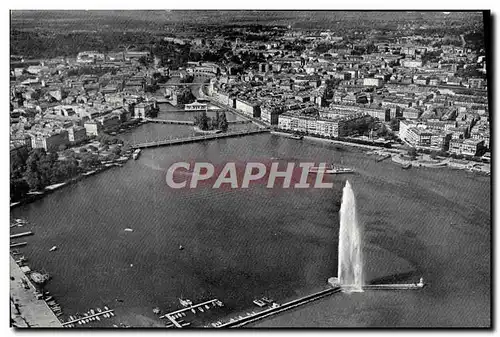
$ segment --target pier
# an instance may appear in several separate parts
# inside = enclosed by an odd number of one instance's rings
[[[204,141],[223,138],[237,137],[242,136],[270,132],[266,129],[259,129],[261,130],[238,131],[225,133],[213,134],[207,135],[195,136],[184,138],[168,139],[151,142],[133,144],[131,148],[138,149],[165,146],[166,146]]]
[[[181,324],[172,316],[183,313],[188,311],[195,310],[199,307],[202,307],[206,305],[212,305],[214,308],[217,304],[217,302],[221,302],[217,299],[213,299],[208,301],[207,301],[197,304],[188,306],[188,307],[171,312],[164,315],[160,316],[161,319],[166,318],[175,326],[178,328],[182,328],[185,325],[190,325],[188,324]]]
[[[363,291],[364,290],[417,290],[421,289],[425,286],[424,285],[416,284],[412,283],[414,284],[386,284],[370,285],[366,285],[362,286]]]
[[[10,246],[11,248],[16,247],[24,246],[27,245],[27,242],[22,242],[18,243],[11,243]]]
[[[18,238],[25,236],[33,235],[34,233],[30,231],[25,232],[11,235],[10,236],[11,239]],[[12,245],[11,246],[12,248]]]
[[[250,315],[240,318],[236,319],[232,319],[228,322],[217,326],[217,328],[233,328],[240,327],[245,325],[268,317],[284,311],[292,309],[299,306],[322,298],[341,291],[340,286],[335,288],[330,288],[299,298],[278,306],[274,306],[269,309]]]
[[[109,313],[114,313],[114,310],[110,309],[111,310],[107,310],[86,316],[80,317],[74,320],[69,321],[62,323],[62,325],[63,327],[68,325],[77,323],[84,320],[89,319],[100,316],[102,316]]]

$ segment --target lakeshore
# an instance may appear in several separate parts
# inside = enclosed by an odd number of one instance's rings
[[[34,293],[36,289],[26,275],[22,272],[21,268],[17,265],[12,256],[10,256],[10,286],[11,308],[11,324],[19,328],[58,328],[62,327],[61,323],[54,313],[49,307],[45,301],[41,299],[37,299]],[[27,288],[25,288],[22,281],[24,278]]]
[[[419,212],[431,212],[436,217],[428,226],[420,227],[421,219],[416,214],[409,216],[407,222],[416,237],[435,221],[450,223],[454,219],[443,219],[451,214],[445,209],[434,208],[435,193],[459,203],[463,214],[473,209],[465,206],[460,184],[467,184],[473,193],[483,193],[473,203],[486,202],[489,179],[467,172],[420,169],[405,171],[388,161],[376,162],[364,152],[336,149],[337,145],[320,142],[303,142],[274,135],[262,135],[146,150],[139,159],[119,170],[104,172],[56,191],[36,202],[13,209],[13,215],[35,220],[37,229],[28,246],[21,248],[26,256],[37,256],[30,264],[35,268],[44,268],[56,277],[46,285],[68,314],[86,309],[97,303],[115,303],[117,314],[124,323],[134,326],[161,324],[151,310],[158,305],[163,311],[178,308],[178,297],[187,297],[195,301],[217,297],[226,304],[226,315],[231,318],[234,312],[244,312],[254,307],[252,300],[258,295],[271,297],[280,302],[311,292],[331,277],[336,264],[338,202],[346,176],[330,176],[334,189],[294,191],[253,187],[247,190],[221,190],[171,191],[164,183],[164,172],[173,162],[186,159],[222,162],[235,158],[251,161],[261,158],[275,158],[280,161],[335,161],[355,169],[357,173],[348,177],[357,193],[361,195],[359,212],[363,220],[371,223],[381,217],[393,217],[404,222],[409,210],[419,207]],[[373,244],[373,234],[378,230],[391,231],[390,226],[368,225],[370,261],[367,265],[369,278],[374,279],[397,273],[410,272],[423,266],[431,273],[435,272],[429,257],[420,262],[402,250],[394,250],[389,241],[381,248]],[[452,229],[481,243],[490,231],[482,225],[478,234],[462,220]],[[390,235],[381,233],[382,237],[403,240],[412,233],[399,229]],[[398,194],[398,199],[406,200],[403,209],[391,206],[393,192]],[[368,295],[365,301],[379,301],[381,295]],[[485,209],[475,221],[488,221]],[[47,252],[55,243],[60,249],[55,255]],[[416,188],[415,181],[426,181],[424,186]],[[432,194],[421,199],[417,196],[425,191]],[[143,323],[133,318],[138,315],[146,317]],[[481,262],[481,273],[488,273],[486,266]],[[432,257],[443,261],[437,250]],[[134,232],[124,232],[123,228],[133,228]],[[423,248],[413,247],[416,254]],[[401,298],[394,298],[395,303],[401,303]],[[462,285],[452,282],[454,289]],[[381,301],[382,307],[391,303]],[[186,247],[181,252],[178,244]],[[90,287],[92,292],[81,292]]]

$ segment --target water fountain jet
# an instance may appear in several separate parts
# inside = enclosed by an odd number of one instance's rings
[[[337,278],[333,278],[328,281],[333,285],[340,286],[347,292],[362,292],[364,283],[363,261],[362,250],[362,227],[357,218],[356,203],[354,193],[350,183],[346,180],[345,188],[344,186],[340,213],[339,247],[338,254],[338,271]]]

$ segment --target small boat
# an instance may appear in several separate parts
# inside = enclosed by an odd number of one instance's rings
[[[95,317],[99,322],[100,320],[99,316],[95,316]]]
[[[141,152],[141,149],[137,149],[133,152],[132,156],[134,160],[137,160]]]
[[[179,247],[179,250],[183,250],[184,248],[181,244]]]
[[[354,173],[354,170],[350,168],[342,167],[337,167],[333,165],[328,165],[330,166],[320,167],[322,166],[316,167],[311,167],[309,170],[310,173],[317,173],[321,172],[325,174],[337,174],[350,173]]]
[[[129,232],[133,232],[133,229],[129,228],[125,228],[124,231]]]
[[[391,157],[391,155],[389,154],[387,154],[381,157],[376,159],[376,162],[380,162]]]
[[[303,136],[298,134],[294,134],[290,136],[291,139],[302,140],[303,138]]]
[[[192,306],[192,301],[188,299],[183,299],[179,298],[179,300],[180,304],[184,307],[187,307]]]
[[[273,300],[268,298],[269,297],[263,297],[261,300],[269,304],[270,304],[274,301]]]
[[[258,299],[254,300],[253,299],[253,303],[258,306],[261,307],[267,306],[266,305],[266,303],[260,300],[256,300]]]
[[[95,309],[97,310],[97,312],[101,313],[103,311],[99,308]]]
[[[191,309],[192,313],[196,313],[197,312],[193,309]]]
[[[57,250],[57,246],[53,246],[49,251],[49,252],[53,252],[53,251]]]
[[[204,311],[202,307],[199,307],[200,312],[204,312]]]
[[[93,316],[95,313],[94,309],[91,309],[90,312]]]
[[[107,311],[110,309],[106,306],[104,306],[104,309]]]
[[[110,315],[113,316],[115,316],[115,314],[111,311],[110,310]]]

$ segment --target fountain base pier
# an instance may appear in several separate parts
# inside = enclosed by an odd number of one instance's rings
[[[426,285],[421,277],[418,283],[400,284],[385,284],[363,285],[361,290],[417,290],[421,289]],[[360,291],[355,286],[345,285],[341,285],[337,277],[332,277],[328,279],[328,284],[335,288],[339,287],[345,292],[351,292]]]

